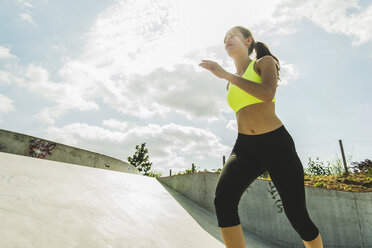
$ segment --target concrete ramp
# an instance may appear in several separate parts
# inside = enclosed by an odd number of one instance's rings
[[[34,158],[6,153],[0,153],[0,247],[4,248],[29,247],[47,248],[70,247],[105,247],[145,248],[154,247],[170,248],[183,247],[211,247],[216,248],[225,247],[223,243],[201,227],[198,223],[175,199],[166,188],[154,178],[132,174],[88,167]]]

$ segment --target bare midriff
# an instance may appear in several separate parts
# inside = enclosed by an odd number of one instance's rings
[[[239,110],[236,114],[237,124],[239,133],[247,134],[252,135],[256,135],[266,133],[274,130],[278,128],[283,125],[280,119],[276,116],[275,111],[275,102],[262,102],[246,106]]]

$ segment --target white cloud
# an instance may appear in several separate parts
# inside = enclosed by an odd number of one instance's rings
[[[7,84],[11,84],[11,73],[4,71],[0,71],[0,85],[3,81],[4,82]]]
[[[84,99],[84,91],[89,91],[89,84],[77,84],[75,85],[63,82],[61,83],[55,83],[49,80],[49,73],[44,68],[30,64],[27,68],[25,76],[26,80],[22,83],[24,87],[27,87],[31,91],[39,94],[50,100],[57,102],[58,106],[44,108],[36,117],[45,122],[53,124],[54,123],[54,119],[59,117],[69,109],[78,109],[82,111],[89,110],[98,110],[99,106],[94,102]]]
[[[23,13],[22,13],[19,15],[21,19],[30,23],[36,26],[37,26],[32,17],[32,9],[36,7],[41,4],[47,4],[48,2],[48,0],[34,0],[30,1],[24,0],[14,0],[14,1],[21,9]]]
[[[55,123],[55,119],[59,118],[61,115],[65,113],[68,109],[63,106],[57,105],[58,106],[51,107],[47,107],[43,108],[40,112],[34,115],[34,117],[42,122],[50,125],[54,125]]]
[[[13,100],[12,100],[8,97],[2,94],[0,94],[0,114],[2,113],[6,113],[14,110]]]
[[[203,161],[209,158],[219,158],[221,154],[229,152],[230,148],[221,144],[220,138],[209,131],[198,128],[173,124],[173,123],[165,125],[149,124],[145,126],[130,125],[125,131],[111,130],[96,126],[89,125],[82,123],[73,123],[60,128],[56,127],[50,127],[45,130],[46,138],[58,142],[109,155],[117,158],[126,161],[127,157],[133,155],[135,151],[135,146],[146,142],[146,147],[149,151],[150,162],[153,162],[152,169],[168,172],[170,167],[177,170],[183,170],[190,167],[193,158],[198,158]],[[121,122],[114,119],[103,121],[107,124],[110,123],[116,125]]]
[[[36,24],[33,20],[30,14],[26,13],[21,13],[20,15],[21,19],[31,23],[31,24],[36,25]]]
[[[278,5],[276,10],[274,13],[275,21],[271,22],[273,25],[273,29],[280,22],[283,26],[286,22],[291,28],[294,28],[297,21],[306,18],[312,21],[330,33],[342,33],[354,37],[352,44],[355,47],[372,40],[372,4],[365,8],[360,7],[357,0],[315,0],[311,1],[301,0],[287,0],[289,1],[284,1]],[[350,9],[355,9],[356,13],[348,15],[346,11]]]
[[[289,80],[293,80],[298,78],[300,74],[298,66],[294,64],[288,64],[284,63],[286,62],[280,61],[280,75],[281,81],[278,81],[278,85],[285,85],[289,84]]]
[[[0,117],[1,115],[1,114],[13,111],[15,110],[15,108],[13,104],[13,100],[12,100],[8,97],[0,93]],[[0,123],[4,121],[0,119]]]
[[[201,59],[214,59],[222,64],[227,58],[223,45],[223,38],[227,30],[236,25],[250,25],[252,33],[257,33],[256,37],[259,41],[262,30],[259,24],[269,18],[276,5],[276,1],[261,3],[243,3],[239,1],[232,1],[229,6],[215,1],[195,2],[177,2],[166,0],[154,2],[153,0],[139,1],[118,1],[99,15],[93,27],[85,36],[86,42],[82,53],[74,59],[67,58],[58,73],[60,82],[51,82],[47,71],[43,67],[31,65],[27,67],[24,85],[33,92],[38,92],[58,105],[46,108],[35,116],[48,123],[52,123],[69,109],[98,110],[95,99],[100,99],[121,113],[139,118],[165,117],[171,112],[180,114],[190,120],[215,121],[223,118],[222,113],[230,111],[226,101],[226,82],[197,66]],[[295,70],[293,65],[283,65],[283,78],[290,79],[295,77]],[[209,18],[205,18],[205,9],[210,9]],[[241,12],[231,16],[229,10]],[[234,5],[243,5],[237,10]],[[216,32],[215,25],[220,27]],[[230,18],[220,18],[225,16]]]
[[[9,85],[14,83],[19,86],[23,86],[22,87],[25,85],[25,80],[23,72],[23,67],[18,66],[16,63],[14,64],[7,64],[7,67],[9,67],[8,71],[0,71],[0,85],[5,83],[5,84]],[[15,75],[17,74],[21,75],[19,76]]]
[[[229,120],[227,123],[226,128],[234,132],[234,133],[238,132],[237,122],[235,118],[234,120]]]
[[[50,45],[50,47],[58,51],[65,52],[67,52],[67,48],[62,44],[52,44],[54,45]]]
[[[48,0],[34,0],[30,1],[24,0],[14,0],[14,1],[17,5],[23,9],[29,9],[33,8],[37,5],[42,4],[47,4],[48,2]]]
[[[217,79],[208,72],[201,70],[197,65],[204,56],[201,52],[198,57],[191,58],[184,55],[217,44],[221,47],[218,52],[223,52],[223,37],[228,28],[238,24],[249,23],[253,25],[269,16],[275,5],[268,4],[259,8],[253,4],[247,4],[250,13],[255,15],[249,15],[244,11],[244,17],[237,15],[228,19],[221,19],[219,15],[226,12],[226,6],[212,1],[203,2],[204,6],[198,6],[202,3],[190,2],[184,3],[165,0],[156,2],[148,0],[146,1],[121,1],[108,8],[98,16],[95,24],[85,36],[87,40],[83,53],[76,59],[67,61],[60,71],[59,76],[67,83],[76,85],[75,90],[83,95],[85,99],[100,97],[105,102],[124,114],[133,115],[139,118],[147,118],[155,116],[164,116],[171,111],[184,115],[189,119],[203,118],[210,121],[217,120],[216,116],[221,118],[221,111],[227,111],[225,96],[224,85],[218,85],[222,81]],[[213,16],[205,19],[205,9],[213,9]],[[88,94],[85,87],[76,86],[89,83],[91,88]],[[222,27],[217,33],[213,27],[217,25]],[[209,92],[208,96],[203,92]],[[214,55],[210,53],[205,55]]]
[[[15,3],[21,7],[22,8],[32,8],[33,6],[29,1],[23,0],[15,0]]]
[[[10,53],[10,48],[5,48],[7,47],[0,46],[0,59],[9,59],[14,58],[18,59],[17,56],[14,55]]]
[[[108,120],[104,120],[102,123],[102,125],[112,129],[115,129],[120,131],[124,131],[128,130],[128,123],[126,122],[122,122],[114,119],[110,119]]]

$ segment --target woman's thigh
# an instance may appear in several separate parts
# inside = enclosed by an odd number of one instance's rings
[[[288,153],[280,155],[274,159],[270,159],[272,161],[267,167],[268,172],[273,183],[277,189],[279,194],[280,195],[284,205],[295,207],[296,204],[301,205],[304,203],[305,199],[304,174],[304,170],[301,162],[297,154],[292,151],[288,151]]]
[[[272,147],[267,151],[271,153],[271,156],[264,157],[262,161],[269,174],[272,181],[278,191],[282,201],[287,216],[289,212],[293,215],[299,211],[303,211],[306,210],[304,180],[304,170],[300,159],[296,151],[294,142],[289,134],[285,133],[283,136],[272,142]]]
[[[238,202],[246,189],[256,178],[265,172],[265,169],[261,168],[259,161],[252,156],[247,155],[243,155],[238,152],[232,151],[228,159],[224,165],[219,176],[216,188],[215,195],[217,197],[229,198],[230,200]]]

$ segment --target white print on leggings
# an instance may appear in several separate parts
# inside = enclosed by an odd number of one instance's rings
[[[269,190],[267,190],[271,195],[273,200],[274,198],[275,202],[274,204],[277,208],[278,213],[279,213],[283,212],[283,208],[281,207],[283,207],[282,202],[276,188],[275,188],[274,184],[270,181],[269,184]]]

